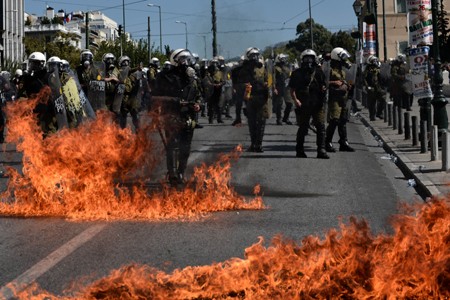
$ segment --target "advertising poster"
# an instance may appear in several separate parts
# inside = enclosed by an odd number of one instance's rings
[[[363,23],[363,29],[364,31],[363,40],[364,56],[366,57],[370,55],[376,55],[376,37],[375,24],[371,24]]]
[[[422,47],[414,48],[409,50],[409,58],[411,73],[411,77],[413,89],[413,93],[415,97],[422,98],[431,97],[433,96],[431,87],[430,83],[429,72],[429,66],[428,56],[430,48],[427,46]]]
[[[433,42],[432,17],[431,4],[431,0],[407,0],[408,21],[409,41],[409,45],[431,45]]]

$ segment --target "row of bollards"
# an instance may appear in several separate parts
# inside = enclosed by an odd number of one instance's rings
[[[393,130],[397,130],[398,134],[404,135],[405,140],[412,140],[412,146],[417,146],[420,142],[420,153],[428,153],[428,148],[430,151],[431,161],[439,160],[439,131],[437,126],[435,125],[430,128],[426,121],[420,121],[420,125],[417,116],[411,116],[409,112],[403,112],[401,107],[394,106],[392,102],[387,102],[385,107],[384,122],[391,126]],[[450,135],[446,129],[441,135],[441,141],[442,168],[445,172],[450,170]]]

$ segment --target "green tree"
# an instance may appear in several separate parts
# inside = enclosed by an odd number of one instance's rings
[[[47,25],[52,23],[51,22],[49,18],[45,17],[43,17],[41,21],[42,26],[43,25]]]
[[[44,37],[39,38],[33,37],[34,38],[26,37],[24,39],[25,52],[27,57],[33,52],[39,52],[46,53],[46,57],[49,58],[53,56],[57,56],[68,61],[73,66],[77,65],[79,61],[80,50],[73,45],[80,40],[77,35],[70,33],[64,33],[58,32],[51,42],[47,43]]]
[[[341,47],[347,50],[351,56],[352,57],[354,57],[355,51],[356,42],[354,38],[348,33],[341,30],[337,32],[332,34],[330,41],[332,48],[339,47]]]
[[[122,54],[126,55],[130,58],[130,62],[133,67],[138,65],[142,63],[144,66],[148,66],[148,44],[146,40],[141,39],[137,41],[129,40],[123,43],[122,48]],[[115,41],[104,41],[100,44],[98,49],[94,53],[94,61],[101,61],[104,54],[107,53],[111,53],[115,56],[117,60],[121,57],[120,45],[121,41],[118,37]],[[154,45],[151,46],[152,57],[156,57],[162,62],[168,59],[166,55],[161,54],[159,51],[155,51]]]
[[[313,50],[319,54],[331,51],[332,47],[330,41],[332,35],[330,31],[326,29],[322,24],[315,23],[313,19],[307,19],[306,21],[298,24],[296,29],[296,33],[297,37],[296,39],[288,43],[287,48],[294,49],[298,53],[311,48],[311,42],[310,27],[311,21],[313,26]]]

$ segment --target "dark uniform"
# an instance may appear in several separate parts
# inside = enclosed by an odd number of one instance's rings
[[[301,105],[295,109],[298,124],[296,152],[296,157],[307,157],[304,151],[304,141],[308,131],[310,119],[312,119],[317,132],[316,142],[317,148],[317,158],[329,158],[325,150],[325,110],[324,106],[326,97],[326,86],[325,75],[320,67],[307,68],[302,66],[300,68],[295,70],[292,74],[289,82],[289,86],[293,92],[292,97],[294,101],[299,100]]]
[[[80,84],[85,95],[88,95],[89,84],[91,80],[96,80],[97,78],[97,73],[92,65],[86,65],[82,64],[76,67],[76,73]]]
[[[385,99],[385,93],[382,86],[381,81],[380,68],[374,63],[369,63],[364,71],[363,75],[364,81],[365,88],[366,86],[368,107],[370,120],[374,121],[376,117],[381,118],[384,110],[386,100]]]
[[[248,151],[253,152],[263,152],[262,143],[264,135],[266,120],[269,116],[268,87],[268,78],[267,73],[262,63],[254,60],[246,60],[243,64],[238,77],[237,84],[243,86],[245,91],[245,85],[249,84],[252,86],[251,91],[251,95],[249,99],[246,99],[246,110],[251,140],[251,145]]]
[[[234,67],[231,72],[232,85],[233,89],[233,101],[235,104],[235,110],[236,114],[235,119],[232,124],[234,126],[242,123],[241,113],[244,99],[243,98],[245,90],[245,86],[241,84],[238,84],[238,82],[239,74],[242,68],[242,61],[238,66]]]
[[[213,123],[214,116],[216,116],[218,123],[223,123],[222,116],[221,98],[222,96],[222,87],[224,86],[225,82],[222,71],[218,67],[218,63],[216,66],[214,63],[208,68],[209,74],[207,78],[208,82],[207,84],[211,85],[208,88],[212,90],[211,96],[207,98],[208,110],[208,114],[209,124]]]
[[[175,185],[183,182],[184,174],[190,153],[191,144],[195,125],[195,109],[199,103],[199,90],[196,84],[195,78],[188,75],[185,67],[175,67],[165,72],[159,73],[156,79],[154,93],[155,107],[161,107],[161,124],[158,125],[163,128],[165,135],[165,142],[167,163],[169,182]]]
[[[275,87],[277,92],[274,96],[274,110],[276,115],[276,119],[277,125],[282,125],[282,121],[290,125],[292,124],[289,120],[289,115],[292,109],[293,105],[292,100],[289,94],[288,84],[287,83],[291,74],[291,70],[289,66],[285,63],[277,63],[275,67]],[[284,102],[285,104],[285,109],[282,118],[282,108]]]
[[[125,92],[120,111],[121,115],[120,120],[120,124],[121,128],[125,128],[127,124],[127,119],[128,113],[131,115],[132,121],[136,131],[140,130],[138,114],[141,108],[141,99],[138,94],[143,92],[143,78],[141,74],[139,74],[142,70],[132,70],[135,72],[130,72],[129,76],[124,80],[125,88]]]
[[[348,145],[346,124],[348,121],[348,110],[347,106],[348,94],[350,88],[345,79],[345,73],[340,62],[331,59],[331,67],[329,81],[328,113],[328,126],[326,130],[326,148],[327,152],[336,152],[332,145],[333,136],[336,128],[338,128],[340,151],[346,151],[351,152],[355,150]]]
[[[410,82],[408,82],[407,77],[408,72],[406,63],[397,60],[393,62],[391,69],[391,91],[393,99],[394,106],[403,108],[409,110],[411,105],[410,99],[411,93],[409,86]]]

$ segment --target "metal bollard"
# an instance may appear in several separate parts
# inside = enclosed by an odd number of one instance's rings
[[[393,122],[392,127],[393,125],[393,130],[396,130],[397,128],[397,107],[395,106],[393,106],[392,114],[393,118]]]
[[[387,105],[387,110],[388,122],[388,126],[392,126],[392,110],[393,106],[392,102],[388,102]]]
[[[384,123],[387,123],[388,119],[388,104],[389,103],[385,102],[384,113],[383,112]]]
[[[447,129],[443,133],[442,155],[442,170],[448,172],[450,169],[450,134]]]
[[[403,134],[403,128],[402,113],[402,109],[399,105],[398,110],[398,134]]]
[[[417,146],[418,142],[418,129],[417,116],[413,116],[411,117],[412,121],[412,146]]]
[[[435,124],[432,128],[431,147],[431,161],[435,161],[439,159],[438,146],[438,126],[436,125]]]
[[[411,139],[411,135],[410,118],[410,114],[409,112],[405,112],[404,115],[404,130],[405,140],[407,140]]]
[[[428,151],[428,138],[427,125],[427,121],[421,121],[420,126],[420,137],[421,153],[427,153]]]

